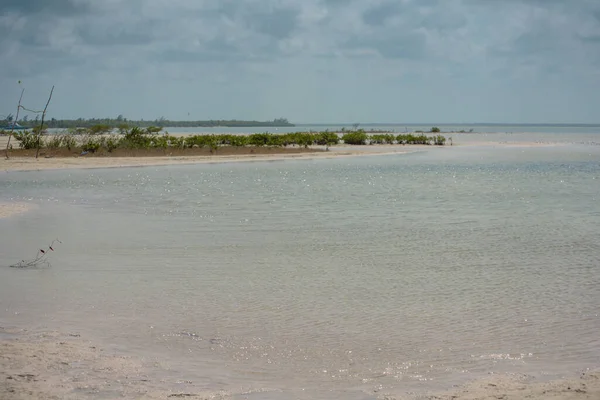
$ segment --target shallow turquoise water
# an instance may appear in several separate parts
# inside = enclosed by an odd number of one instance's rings
[[[491,372],[516,372],[542,376],[568,374],[587,367],[599,367],[600,349],[600,146],[578,144],[558,147],[526,148],[454,147],[399,155],[320,160],[112,169],[6,173],[0,175],[0,201],[24,201],[39,205],[35,211],[0,221],[3,237],[0,264],[7,265],[24,257],[58,236],[64,243],[52,256],[52,268],[36,270],[0,269],[0,322],[4,324],[75,331],[130,354],[169,363],[180,376],[236,395],[250,389],[278,389],[281,396],[316,393],[322,398],[347,398],[442,389]]]

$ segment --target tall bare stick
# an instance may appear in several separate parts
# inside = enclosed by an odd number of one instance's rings
[[[36,158],[37,160],[40,148],[40,138],[42,134],[43,130],[43,126],[44,120],[48,106],[51,100],[54,88],[54,86],[53,85],[47,102],[42,114],[41,122],[38,134],[37,133],[36,154]]]
[[[6,159],[9,159],[10,142],[14,131],[14,129],[19,117],[19,113],[21,108],[21,104],[25,89],[23,87],[22,90],[19,101],[18,105],[15,119],[11,127],[11,129],[9,133],[9,136],[6,148]]]

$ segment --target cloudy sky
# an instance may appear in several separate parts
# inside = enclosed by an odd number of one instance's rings
[[[20,93],[19,79],[25,89],[25,106],[42,108],[52,84],[57,88],[48,113],[58,118],[124,116],[131,119],[269,119],[285,117],[296,123],[309,122],[501,122],[600,123],[600,0],[101,0],[0,0],[0,114],[13,113]]]

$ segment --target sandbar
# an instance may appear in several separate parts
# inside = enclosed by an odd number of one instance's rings
[[[327,151],[292,153],[255,154],[225,155],[195,156],[168,156],[134,157],[58,157],[47,158],[15,157],[0,160],[0,171],[30,171],[60,169],[74,169],[134,167],[175,165],[190,164],[272,161],[319,159],[346,157],[403,154],[417,149],[402,147],[373,149],[374,145],[367,149],[358,149],[354,150],[338,149]]]

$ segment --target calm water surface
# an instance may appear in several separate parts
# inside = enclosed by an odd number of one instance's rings
[[[255,398],[373,398],[383,393],[421,392],[444,389],[491,372],[519,372],[541,377],[575,373],[581,368],[600,367],[600,145],[573,145],[541,148],[445,148],[400,155],[321,160],[115,169],[0,173],[0,201],[26,201],[40,206],[30,213],[0,221],[3,234],[0,256],[0,324],[80,333],[118,350],[166,364],[180,377],[240,396],[249,389],[274,389]],[[5,266],[32,253],[57,236],[65,243],[52,256],[51,269],[17,270]]]

